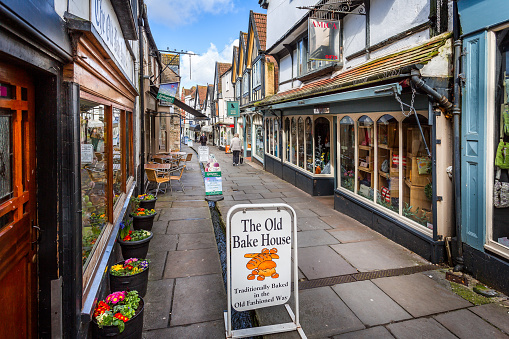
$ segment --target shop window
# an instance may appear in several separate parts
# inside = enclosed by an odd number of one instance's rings
[[[300,116],[298,119],[298,143],[297,141],[298,149],[298,165],[300,168],[304,168],[304,154],[305,149],[304,144],[304,120]]]
[[[291,148],[290,157],[290,161],[291,163],[296,165],[297,163],[297,127],[296,120],[295,118],[291,118],[291,142],[290,144]]]
[[[340,129],[339,133],[340,141],[340,169],[341,175],[340,186],[354,192],[355,174],[355,130],[354,121],[350,117],[346,116],[340,120]]]
[[[82,201],[82,254],[83,268],[85,269],[91,256],[97,245],[100,237],[108,220],[108,203],[107,199],[108,181],[108,173],[107,175],[108,162],[107,137],[108,129],[104,106],[89,101],[81,100],[80,104],[81,108],[80,130],[81,152],[81,179]]]
[[[113,191],[114,195],[113,200],[114,206],[123,191],[123,183],[121,164],[122,164],[123,144],[124,144],[121,138],[126,131],[121,131],[122,124],[121,123],[121,112],[118,108],[113,108],[112,129],[113,160]]]
[[[497,87],[495,110],[494,147],[495,153],[494,155],[500,167],[494,166],[494,178],[499,178],[499,185],[503,186],[508,185],[509,179],[509,171],[506,164],[509,164],[509,154],[503,151],[503,145],[509,145],[509,28],[496,33],[497,48],[496,53],[497,66],[496,75]],[[493,209],[493,215],[491,224],[491,228],[488,232],[489,236],[488,241],[496,243],[503,246],[505,251],[509,251],[509,207],[504,207],[502,199],[500,199],[500,205]],[[499,145],[502,144],[499,151]]]
[[[331,174],[330,161],[330,123],[328,119],[321,117],[315,120],[315,174]]]
[[[306,155],[306,170],[309,172],[313,173],[314,169],[313,152],[313,142],[312,125],[312,121],[310,117],[307,117],[305,121],[305,133]]]
[[[274,130],[274,125],[273,120],[275,119],[268,119],[268,124],[269,124],[268,128],[269,132],[268,139],[269,150],[269,154],[274,155],[274,143],[275,139]]]
[[[378,175],[377,188],[377,203],[398,213],[399,213],[399,168],[398,164],[399,160],[399,140],[398,121],[390,115],[385,115],[377,120],[377,162],[376,175]]]
[[[277,157],[279,157],[279,142],[281,139],[281,135],[279,125],[279,121],[278,119],[274,119],[273,123],[274,129],[274,151],[273,155]]]
[[[251,150],[252,131],[251,122],[250,118],[247,115],[246,117],[246,130],[245,128],[246,138],[247,150]]]
[[[285,120],[284,130],[285,140],[285,144],[284,146],[286,151],[285,156],[285,160],[289,162],[290,162],[290,120],[291,119],[287,118]]]
[[[267,118],[265,121],[265,136],[266,134],[265,143],[265,148],[266,148],[265,152],[271,154],[271,145],[270,140],[271,134],[270,129],[271,123],[270,118]]]
[[[13,189],[12,178],[13,180],[12,161],[13,156],[12,147],[12,140],[13,134],[12,127],[12,120],[10,110],[2,110],[0,112],[0,204],[12,198],[13,196]],[[3,225],[0,221],[0,229]]]
[[[261,73],[262,59],[260,59],[255,63],[253,64],[252,73],[252,82],[253,89],[256,88],[261,85]]]
[[[372,119],[365,115],[359,118],[357,126],[357,141],[358,163],[358,169],[357,174],[358,182],[357,193],[364,197],[372,200],[374,193],[374,181],[373,175],[374,167],[373,136],[374,132],[373,127],[374,124]]]
[[[264,149],[263,128],[262,122],[262,118],[258,115],[254,120],[254,124],[255,144],[255,153],[258,157],[263,159]]]
[[[403,134],[402,157],[397,158],[393,157],[392,166],[397,166],[399,161],[403,161],[404,180],[403,189],[403,206],[402,215],[424,226],[432,228],[432,187],[431,158],[428,154],[426,147],[431,150],[430,146],[431,134],[431,126],[428,125],[428,119],[422,115],[418,115],[420,127],[414,115],[404,119],[402,124]]]

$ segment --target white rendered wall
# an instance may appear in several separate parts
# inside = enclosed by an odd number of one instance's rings
[[[287,55],[280,60],[279,69],[279,82],[281,83],[286,81],[291,80],[292,74],[292,63],[290,55]]]
[[[366,17],[362,15],[347,15],[343,21],[343,55],[346,56],[350,55],[361,50],[364,50],[366,45]]]

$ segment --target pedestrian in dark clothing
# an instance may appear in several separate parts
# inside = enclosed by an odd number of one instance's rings
[[[206,146],[207,140],[207,136],[206,138],[205,133],[202,133],[202,134],[199,140],[201,144],[201,146]]]
[[[233,163],[234,167],[239,165],[239,160],[240,154],[242,150],[242,142],[240,138],[238,133],[237,132],[231,140],[230,145],[230,149],[232,150],[233,154]]]

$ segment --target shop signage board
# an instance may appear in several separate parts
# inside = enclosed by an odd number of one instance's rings
[[[92,163],[94,154],[93,145],[91,144],[81,144],[81,163],[85,164]]]
[[[234,206],[229,210],[227,217],[227,309],[225,316],[226,338],[239,338],[291,331],[297,331],[302,338],[306,337],[299,322],[298,278],[297,235],[297,219],[296,214],[292,207],[286,204],[242,204]],[[232,308],[240,312],[284,304],[293,322],[232,331],[231,318]],[[295,314],[288,303],[293,294],[295,304]],[[294,286],[292,291],[292,276]]]
[[[179,84],[178,82],[172,82],[174,83],[170,83],[160,84],[159,90],[157,95],[157,99],[163,100],[167,102],[172,103],[174,102],[175,97]]]
[[[237,101],[227,101],[227,116],[236,117],[240,117],[239,102]]]
[[[205,172],[205,194],[206,196],[215,195],[222,195],[222,179],[221,172]]]
[[[188,140],[187,144],[189,147],[193,147],[193,141],[192,140]]]
[[[308,33],[309,55],[309,60],[320,60],[341,62],[340,53],[339,39],[340,23],[338,20],[325,20],[310,18],[308,20]]]
[[[199,161],[202,162],[207,162],[209,158],[209,147],[207,146],[199,146],[198,149]]]

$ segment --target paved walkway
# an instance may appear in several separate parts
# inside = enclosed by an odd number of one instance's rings
[[[306,334],[310,338],[509,338],[509,301],[505,301],[477,306],[453,293],[443,270],[424,271],[429,263],[413,253],[387,239],[358,222],[334,210],[332,197],[312,197],[253,164],[246,164],[236,167],[231,166],[232,157],[211,146],[222,167],[224,200],[217,204],[224,218],[231,206],[241,203],[287,203],[295,209],[298,217],[298,233],[301,324]],[[148,256],[151,260],[149,288],[146,297],[145,338],[224,338],[223,312],[226,308],[226,298],[209,210],[204,200],[203,180],[195,154],[192,167],[184,176],[185,192],[175,192],[159,196],[156,208],[160,214],[153,228],[155,236],[151,243]],[[261,325],[290,321],[282,306],[257,310],[257,317]],[[392,269],[398,269],[398,275],[386,277],[369,276],[374,272],[387,272]],[[267,336],[273,338],[299,338],[296,333]]]

